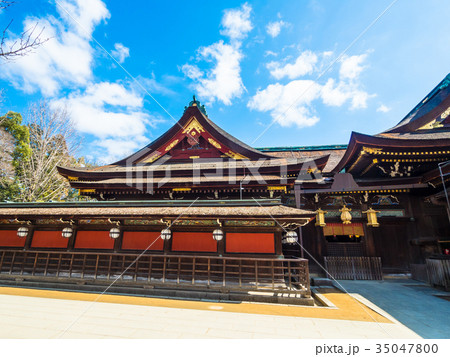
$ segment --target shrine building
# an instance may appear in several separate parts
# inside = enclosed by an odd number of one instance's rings
[[[88,168],[58,167],[59,173],[67,179],[72,187],[91,200],[71,202],[23,203],[0,203],[0,279],[23,279],[38,282],[48,281],[147,286],[153,289],[206,289],[224,294],[253,291],[266,293],[278,302],[311,304],[310,273],[325,275],[324,267],[332,277],[355,279],[381,279],[385,273],[410,273],[423,279],[430,256],[440,256],[447,249],[450,235],[448,196],[450,147],[450,74],[394,127],[376,135],[352,133],[348,145],[327,145],[316,147],[253,148],[238,140],[215,124],[195,97],[185,109],[183,115],[168,131],[139,151],[110,165]],[[287,292],[293,298],[282,300]]]

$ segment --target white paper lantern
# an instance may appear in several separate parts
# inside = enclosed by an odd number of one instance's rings
[[[291,243],[289,244],[296,243],[298,240],[298,236],[296,232],[294,231],[288,231],[285,236],[286,243]]]
[[[213,239],[217,241],[221,241],[223,239],[224,233],[221,229],[215,229],[213,232]]]
[[[171,237],[171,230],[168,228],[166,228],[161,231],[161,238],[164,240],[169,240]]]
[[[73,229],[70,227],[65,227],[62,231],[62,237],[65,238],[69,238],[71,237],[73,233]]]
[[[27,237],[29,232],[29,228],[27,227],[19,227],[17,231],[17,235],[22,238],[23,238]]]
[[[110,229],[109,234],[110,238],[115,239],[119,238],[120,234],[120,229],[116,227]]]

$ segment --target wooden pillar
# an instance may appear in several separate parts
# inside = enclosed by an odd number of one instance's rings
[[[172,235],[171,239],[165,240],[164,241],[163,250],[165,255],[166,254],[171,252],[172,241],[173,233],[172,231]],[[160,239],[162,239],[161,237]]]
[[[225,252],[226,237],[226,233],[224,230],[224,235],[223,239],[217,242],[217,253],[219,256],[223,256]]]
[[[35,229],[35,225],[31,224],[32,225],[27,225],[27,226],[29,230],[28,235],[25,239],[24,250],[26,250],[30,249]]]
[[[294,184],[294,192],[295,198],[296,208],[300,208],[301,204],[301,188],[299,184]]]
[[[281,230],[277,230],[274,235],[275,235],[275,254],[280,257],[283,257],[282,246],[282,232]]]
[[[72,235],[68,240],[67,250],[70,251],[72,251],[74,249],[76,237],[78,229],[78,227],[77,225],[73,225],[72,227],[73,231]]]
[[[114,252],[119,252],[121,250],[123,238],[123,231],[121,228],[120,233],[120,234],[118,238],[114,240]]]

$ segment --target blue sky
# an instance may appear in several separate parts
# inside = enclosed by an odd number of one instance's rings
[[[137,150],[156,138],[174,124],[172,117],[178,120],[193,94],[206,106],[210,118],[234,136],[255,147],[347,144],[351,131],[374,134],[393,126],[443,78],[450,72],[450,32],[447,27],[450,2],[444,0],[334,1],[267,0],[263,1],[135,1],[65,0],[51,1],[23,0],[0,13],[2,28],[13,18],[8,37],[12,40],[25,28],[36,22],[44,29],[43,36],[51,39],[34,53],[14,61],[0,63],[0,83],[3,90],[0,112],[11,110],[26,113],[27,105],[44,97],[53,107],[66,106],[84,141],[80,154],[100,163],[111,162]],[[371,23],[393,3],[391,7],[370,27]],[[103,49],[115,58],[115,63]]]

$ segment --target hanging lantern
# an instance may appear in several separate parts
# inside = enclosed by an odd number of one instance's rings
[[[322,227],[326,226],[325,217],[325,213],[327,213],[327,211],[323,211],[323,210],[319,208],[315,213],[316,213],[316,221],[315,225],[318,226]]]
[[[350,213],[351,209],[350,209],[345,206],[343,206],[343,208],[338,211],[342,212],[340,217],[344,225],[345,224],[351,224],[351,221],[352,217]]]
[[[379,227],[379,224],[377,220],[377,215],[375,215],[381,211],[377,211],[372,208],[370,208],[366,211],[363,211],[363,213],[366,213],[368,222],[367,225],[373,227]]]
[[[65,227],[62,231],[62,237],[65,238],[69,238],[71,237],[73,233],[73,229],[70,227]]]
[[[221,229],[215,229],[213,232],[213,239],[217,241],[221,241],[223,239],[224,233]]]
[[[288,231],[287,233],[286,231],[285,239],[286,243],[291,243],[289,244],[296,243],[298,240],[298,236],[296,232],[294,231]]]
[[[171,237],[171,230],[168,228],[164,228],[161,232],[161,238],[164,240],[169,240]]]
[[[27,237],[29,232],[29,228],[27,227],[19,227],[17,231],[17,233],[18,237],[23,238]]]
[[[112,228],[111,228],[109,232],[109,235],[111,239],[115,239],[119,238],[120,234],[120,229],[116,227]]]

